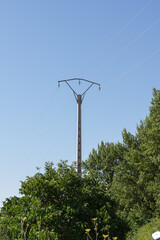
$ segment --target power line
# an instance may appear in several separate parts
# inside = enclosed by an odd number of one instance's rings
[[[127,75],[131,72],[135,70],[135,69],[139,67],[153,57],[159,54],[160,52],[160,47],[159,49],[155,51],[149,55],[141,61],[136,64],[133,66],[128,70],[119,75],[109,82],[103,85],[103,90],[108,87],[109,87],[115,83],[120,79]]]
[[[44,116],[48,110],[53,100],[56,96],[58,92],[57,88],[56,91],[52,95],[44,109],[36,122],[33,126],[30,132],[24,141],[20,149],[17,154],[17,158],[19,156],[25,146],[29,141],[33,135],[33,134],[40,123]]]
[[[138,67],[143,64],[156,55],[160,53],[160,49],[159,49],[155,51],[144,59],[138,63],[136,64],[127,71],[121,74],[107,84],[106,86],[106,84],[102,87],[107,87],[111,85],[115,82],[121,78],[125,76],[134,70]]]
[[[65,135],[64,136],[64,132],[60,133],[62,134],[58,134],[58,136],[56,138],[56,143],[53,144],[53,142],[50,148],[49,147],[47,151],[45,151],[45,152],[41,158],[40,162],[44,160],[47,155],[48,157],[48,155],[51,151],[55,150],[56,147],[60,140],[62,141],[63,140]],[[75,135],[75,130],[74,133]],[[74,148],[75,150],[75,147]]]
[[[152,4],[154,0],[150,0],[135,16],[126,24],[116,33],[108,40],[90,57],[86,62],[84,62],[78,70],[79,71],[83,71],[81,70],[85,68],[83,67],[86,67],[97,55],[108,45],[117,37],[121,34],[120,33],[124,31],[138,16],[148,7]]]
[[[68,105],[68,101],[66,101],[64,105],[57,115],[56,114],[56,118],[54,118],[54,119],[48,127],[47,129],[43,134],[40,139],[32,149],[28,155],[25,160],[27,160],[31,157],[33,153],[38,147],[42,141],[48,134],[51,127],[53,127],[53,126],[59,117],[61,115],[59,113],[63,112],[67,105]]]
[[[30,157],[31,157],[34,152],[38,147],[42,141],[47,135],[50,129],[55,123],[56,121],[59,117],[61,112],[64,112],[62,111],[66,110],[66,106],[68,105],[69,101],[66,101],[64,105],[61,109],[56,116],[49,126],[48,125],[47,131],[45,131],[43,135],[42,135],[40,139],[36,144],[31,150],[26,158],[22,159],[26,161],[23,161],[23,166],[27,161]],[[13,163],[12,164],[13,167],[16,162],[15,161],[18,159],[17,158],[15,158],[16,160],[11,160],[13,161],[9,164]],[[55,93],[50,100],[47,105],[48,106],[50,105],[49,102],[54,99]],[[56,94],[58,91],[59,90],[56,90]],[[8,172],[5,175],[6,177]],[[43,114],[45,111],[44,109]],[[41,115],[42,117],[42,114]]]
[[[119,51],[114,55],[106,62],[99,67],[96,71],[91,74],[91,76],[95,74],[99,71],[104,67],[108,65],[111,61],[121,54],[130,46],[134,43],[148,31],[158,23],[160,22],[160,18],[156,20],[153,24],[148,27],[142,32],[137,36],[134,38],[126,45]]]

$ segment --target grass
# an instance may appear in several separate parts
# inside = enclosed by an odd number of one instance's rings
[[[156,219],[153,219],[148,223],[141,227],[133,237],[132,240],[153,240],[152,235],[154,232],[159,231],[160,231],[160,220],[158,218],[154,218]]]

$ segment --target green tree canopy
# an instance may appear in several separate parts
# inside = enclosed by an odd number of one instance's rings
[[[115,198],[119,207],[119,211],[121,216],[125,217],[130,224],[131,228],[137,228],[156,215],[160,215],[160,184],[159,186],[160,178],[160,90],[153,89],[153,96],[149,110],[149,114],[144,121],[140,121],[135,135],[132,134],[125,129],[122,131],[123,142],[122,144],[118,143],[117,144],[109,143],[104,144],[103,142],[98,147],[97,152],[94,148],[86,163],[89,174],[93,174],[103,182],[109,190],[111,196]]]
[[[98,182],[93,176],[85,175],[80,177],[72,166],[68,166],[66,162],[60,162],[57,169],[53,168],[53,163],[46,163],[45,167],[45,171],[43,174],[39,172],[32,177],[28,177],[21,185],[20,193],[23,194],[21,198],[14,197],[6,199],[1,210],[1,215],[0,226],[1,232],[6,234],[9,239],[16,239],[22,235],[28,239],[59,239],[66,240],[68,239],[73,240],[86,239],[85,234],[85,229],[94,227],[91,218],[98,217],[99,230],[102,234],[110,231],[110,235],[119,234],[121,240],[122,238],[122,231],[124,223],[116,214],[116,206],[114,202],[107,193],[106,189],[101,185]]]

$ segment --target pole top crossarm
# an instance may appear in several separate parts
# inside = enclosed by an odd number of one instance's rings
[[[60,83],[64,82],[69,86],[72,91],[74,95],[76,100],[77,100],[77,97],[78,95],[68,82],[73,81],[79,81],[79,85],[80,83],[80,81],[84,81],[90,83],[90,86],[81,94],[82,98],[82,102],[83,100],[85,95],[88,90],[94,85],[95,85],[99,86],[99,90],[100,90],[100,84],[86,79],[80,78],[72,78],[70,79],[62,80],[58,81],[58,86],[60,86]]]
[[[63,80],[58,81],[58,83],[62,82],[73,81],[80,80],[81,81],[85,81],[90,83],[95,84],[99,86],[100,86],[100,84],[86,79],[80,78],[73,78],[69,79]]]

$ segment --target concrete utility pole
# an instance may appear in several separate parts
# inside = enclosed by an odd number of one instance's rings
[[[80,176],[81,172],[81,168],[82,152],[81,132],[81,105],[83,101],[85,95],[88,90],[94,85],[98,85],[100,91],[100,84],[84,79],[78,78],[72,78],[74,79],[70,79],[58,81],[58,85],[60,88],[60,83],[63,82],[65,82],[69,87],[72,91],[76,100],[77,104],[77,161],[76,159],[77,167],[77,171]],[[77,94],[74,89],[73,89],[69,83],[71,81],[79,81],[79,85],[81,80],[89,83],[90,84],[88,88],[81,94]]]

